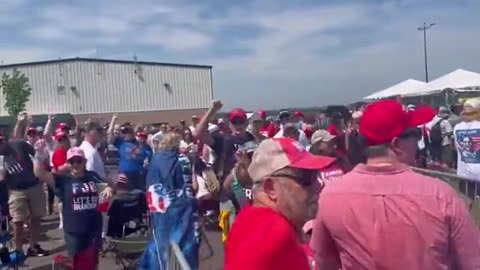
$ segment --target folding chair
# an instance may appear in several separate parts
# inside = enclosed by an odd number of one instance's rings
[[[113,253],[118,269],[125,270],[133,269],[137,269],[137,267],[146,247],[148,243],[149,237],[131,237],[133,238],[117,239],[111,239],[109,243],[113,246],[111,252]]]
[[[10,231],[9,225],[9,221],[8,217],[4,216],[3,216],[1,217],[0,218],[0,226],[2,229],[0,233],[0,244],[4,247],[10,248],[11,251],[12,244],[11,241],[13,237],[12,233]],[[27,257],[23,255],[20,257],[17,256],[18,254],[14,252],[11,252],[7,255],[9,255],[9,260],[10,262],[3,264],[0,260],[0,269],[12,269],[16,270],[20,268],[18,267],[23,264]]]

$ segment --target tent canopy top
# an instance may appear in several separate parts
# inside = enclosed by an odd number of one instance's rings
[[[402,95],[407,95],[414,94],[418,92],[425,91],[425,83],[417,80],[411,79],[409,79],[404,81],[385,89],[370,95],[366,97],[363,98],[366,99],[378,99],[385,98]]]
[[[457,70],[436,79],[428,83],[426,89],[428,91],[441,91],[448,88],[454,89],[458,89],[474,87],[480,87],[480,74],[473,72],[461,69],[457,69]]]
[[[462,69],[458,69],[454,71],[436,79],[426,84],[425,90],[418,93],[409,94],[404,96],[421,96],[434,94],[439,93],[446,89],[452,89],[459,92],[470,91],[477,91],[480,87],[480,74]]]

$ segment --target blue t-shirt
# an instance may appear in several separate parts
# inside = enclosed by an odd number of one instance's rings
[[[77,177],[69,174],[67,175],[55,175],[55,190],[60,199],[63,204],[62,212],[63,216],[63,223],[64,231],[68,233],[84,234],[90,231],[96,231],[97,229],[102,227],[102,217],[97,208],[99,200],[99,196],[97,187],[97,183],[102,183],[102,180],[98,174],[92,171],[86,171],[84,177]]]
[[[119,155],[120,159],[119,164],[119,172],[139,172],[143,170],[143,166],[145,159],[151,158],[152,153],[152,149],[148,145],[138,142],[137,140],[127,141],[117,136],[113,144],[118,150]]]

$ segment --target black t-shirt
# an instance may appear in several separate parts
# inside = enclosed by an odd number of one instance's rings
[[[239,147],[249,141],[255,141],[255,137],[251,133],[247,132],[241,135],[221,134],[217,134],[213,136],[213,145],[211,145],[217,156],[217,161],[223,158],[223,177],[227,176],[236,164],[235,154]]]
[[[349,150],[347,154],[348,158],[350,162],[353,167],[360,163],[364,163],[366,162],[364,141],[362,137],[356,132],[354,133],[350,134],[349,141]]]
[[[219,134],[213,136],[214,141],[213,142],[212,148],[215,152],[217,156],[216,161],[217,164],[223,161],[223,175],[221,179],[221,187],[223,186],[223,181],[228,174],[229,174],[236,164],[236,160],[235,155],[240,146],[250,141],[255,141],[255,137],[251,133],[247,132],[241,135]],[[221,188],[220,196],[220,201],[225,201],[229,197],[233,197],[229,194],[225,194]],[[216,167],[218,169],[222,169],[217,167]]]
[[[92,171],[86,171],[84,177],[77,177],[69,174],[67,175],[55,175],[55,190],[60,199],[63,204],[62,212],[63,216],[63,223],[64,231],[70,233],[83,234],[89,231],[97,231],[102,225],[102,217],[97,208],[99,200],[99,195],[97,187],[97,183],[101,183],[103,182],[98,174]]]
[[[31,145],[24,141],[17,141],[9,144],[3,153],[0,153],[0,155],[4,155],[4,165],[6,172],[5,181],[9,189],[14,190],[24,190],[36,185],[39,181],[35,176],[33,170],[33,165],[32,158],[35,154],[35,150]]]

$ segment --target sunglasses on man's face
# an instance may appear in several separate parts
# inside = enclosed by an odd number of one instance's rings
[[[236,117],[237,118],[233,118],[231,121],[232,124],[236,126],[240,125],[244,125],[246,122],[246,120],[245,119]]]
[[[82,164],[84,161],[84,159],[79,157],[77,158],[71,158],[68,162],[71,164]]]
[[[281,177],[288,178],[292,180],[293,180],[299,184],[304,187],[310,186],[315,183],[319,181],[317,180],[318,172],[319,171],[313,170],[304,170],[304,171],[297,173],[283,173],[281,172],[272,174],[271,177]]]

